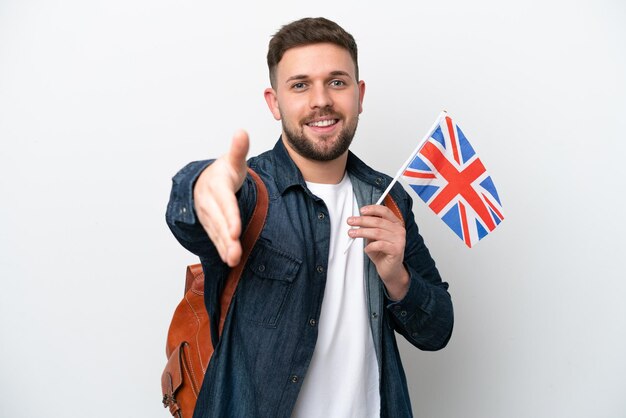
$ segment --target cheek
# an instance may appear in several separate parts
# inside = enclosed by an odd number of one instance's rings
[[[286,100],[280,102],[280,111],[284,119],[288,119],[293,121],[297,121],[306,116],[306,112],[305,109],[299,101],[293,100]]]
[[[347,114],[352,115],[359,114],[361,110],[360,102],[358,92],[357,90],[356,94],[351,94],[347,96],[342,97],[339,101],[336,101],[336,104],[340,104],[342,110]]]

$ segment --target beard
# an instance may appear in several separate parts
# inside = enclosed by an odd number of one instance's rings
[[[304,131],[304,126],[306,122],[318,117],[331,115],[336,119],[345,121],[345,119],[331,111],[322,111],[321,113],[311,115],[307,118],[302,120],[297,127],[290,126],[284,117],[281,117],[283,131],[290,146],[301,156],[314,161],[330,161],[335,159],[344,154],[349,148],[355,134],[358,123],[358,113],[348,124],[344,124],[333,144],[333,135],[321,135],[318,143],[307,136]]]

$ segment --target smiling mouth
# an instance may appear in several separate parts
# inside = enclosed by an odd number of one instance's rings
[[[312,127],[326,127],[334,125],[338,123],[338,119],[329,119],[327,120],[323,120],[315,121],[307,123],[307,126]]]

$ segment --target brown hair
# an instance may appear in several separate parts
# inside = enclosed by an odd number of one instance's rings
[[[359,79],[358,72],[357,45],[352,35],[347,32],[335,22],[322,17],[316,18],[304,18],[290,23],[284,26],[271,38],[267,55],[267,60],[269,71],[271,86],[275,87],[276,68],[278,64],[287,50],[296,47],[319,43],[331,43],[346,49],[350,54],[355,65],[355,75],[357,80]]]

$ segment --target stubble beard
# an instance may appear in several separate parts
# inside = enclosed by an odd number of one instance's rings
[[[304,131],[305,122],[300,122],[297,128],[292,127],[285,123],[285,118],[281,118],[282,127],[289,145],[301,156],[308,159],[316,161],[331,161],[343,155],[349,148],[354,137],[358,124],[358,115],[347,125],[344,125],[338,134],[334,143],[324,147],[328,142],[332,140],[333,136],[329,135],[324,135],[320,137],[321,144],[307,137]],[[320,113],[316,117],[326,116],[330,114],[335,115],[331,112]],[[338,115],[336,119],[346,121]]]

